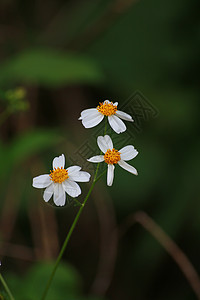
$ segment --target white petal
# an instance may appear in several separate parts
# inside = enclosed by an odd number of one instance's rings
[[[75,197],[79,196],[81,194],[81,190],[79,186],[76,182],[73,181],[68,179],[69,180],[66,180],[62,183],[63,187],[67,194],[68,194],[72,197],[74,198]]]
[[[111,101],[107,100],[104,100],[103,104],[107,104],[105,103],[110,104],[111,104]]]
[[[119,105],[118,104],[118,102],[116,102],[114,103],[108,100],[106,100],[102,103],[105,104],[105,103],[109,104],[113,104],[115,106]]]
[[[79,172],[81,169],[81,167],[79,166],[72,166],[67,168],[68,174],[69,175],[75,174]]]
[[[36,176],[38,177],[33,178],[33,187],[38,188],[45,188],[51,184],[53,182],[50,180],[50,176],[47,174],[43,174],[45,175]]]
[[[137,170],[135,168],[124,161],[122,160],[121,159],[118,163],[122,168],[135,175],[138,175]]]
[[[95,163],[103,162],[104,160],[104,156],[102,155],[96,155],[98,156],[94,156],[88,159],[87,160],[87,161]]]
[[[57,183],[55,184],[54,185],[54,192],[53,199],[54,203],[58,206],[62,206],[64,205],[66,200],[66,196],[65,191],[62,185],[63,184]]]
[[[137,156],[138,152],[134,147],[135,146],[130,145],[123,147],[120,151],[119,149],[120,155],[122,160],[126,160],[124,161],[130,160]]]
[[[103,120],[104,116],[104,115],[100,113],[96,108],[95,111],[82,118],[82,123],[85,128],[91,128],[97,125]]]
[[[107,184],[108,186],[112,186],[113,181],[114,177],[114,170],[115,166],[112,164],[108,164],[107,177]]]
[[[104,135],[106,136],[99,136],[97,139],[97,143],[100,149],[103,153],[107,153],[105,152],[109,149],[113,149],[113,144],[111,139],[109,135]]]
[[[108,116],[108,120],[111,127],[115,132],[119,134],[120,133],[124,132],[126,130],[126,126],[125,126],[124,122],[115,115],[110,115],[112,116]]]
[[[97,109],[95,108],[91,108],[89,109],[83,110],[81,113],[81,115],[79,119],[80,120],[81,120],[85,117],[90,116],[94,114],[96,114]]]
[[[91,175],[87,172],[83,171],[79,171],[78,173],[75,173],[71,175],[69,175],[69,180],[71,180],[79,182],[89,182],[90,178]]]
[[[130,115],[126,113],[119,110],[117,110],[115,114],[115,115],[124,120],[133,122],[134,121]]]
[[[54,191],[54,184],[53,183],[51,184],[46,188],[44,192],[43,197],[46,203],[47,202],[48,202],[52,196]]]
[[[54,158],[53,163],[53,169],[56,168],[64,168],[65,164],[65,157],[63,153],[61,156],[57,157]]]

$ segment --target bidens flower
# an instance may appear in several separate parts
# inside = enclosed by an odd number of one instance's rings
[[[100,104],[95,108],[87,109],[82,111],[79,120],[82,120],[82,123],[85,128],[91,128],[97,125],[103,120],[104,116],[108,116],[108,121],[112,129],[118,134],[123,132],[126,130],[126,126],[122,120],[121,119],[132,122],[134,121],[130,115],[117,109],[118,102],[113,103],[108,100],[106,100],[102,103],[98,103]]]
[[[48,174],[41,175],[33,178],[33,187],[38,188],[46,188],[43,195],[44,201],[48,202],[53,194],[53,199],[54,203],[58,206],[63,206],[66,200],[66,196],[65,192],[70,196],[74,198],[81,194],[81,190],[79,186],[76,182],[88,182],[90,179],[90,174],[86,172],[82,171],[80,166],[71,166],[64,170],[65,161],[65,157],[62,153],[62,155],[54,158],[53,163],[53,170]]]
[[[126,146],[119,150],[119,151],[114,148],[113,147],[113,143],[110,137],[111,136],[105,135],[104,137],[100,135],[97,139],[97,143],[100,149],[104,154],[105,155],[100,155],[94,156],[87,160],[90,162],[96,163],[103,162],[103,161],[108,164],[107,175],[107,185],[110,186],[112,185],[114,177],[114,169],[116,164],[117,164],[129,172],[135,175],[138,175],[137,170],[132,166],[125,162],[126,161],[130,160],[137,156],[138,152],[134,147],[134,146],[130,145]]]

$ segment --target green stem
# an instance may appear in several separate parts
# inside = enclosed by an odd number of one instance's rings
[[[95,181],[97,177],[100,164],[101,163],[98,163],[96,171],[94,178]],[[107,129],[107,117],[105,117],[105,124],[104,135],[106,135]],[[102,154],[102,150],[100,154],[101,156]]]
[[[80,206],[84,205],[75,198],[73,198],[74,202],[79,206]]]
[[[100,175],[97,178],[100,163],[98,163],[96,171],[94,177],[93,182],[82,204],[80,202],[79,204],[81,205],[72,224],[64,242],[59,254],[57,258],[53,269],[43,294],[41,300],[44,300],[45,299],[47,294],[50,287],[56,271],[62,257],[64,253],[69,241],[72,234],[78,221],[84,207],[95,185],[98,180],[103,176],[106,171],[106,170]],[[105,118],[105,126],[104,135],[106,135],[107,123],[107,118]],[[77,200],[76,200],[74,201],[79,201]]]
[[[49,289],[54,276],[61,259],[67,246],[71,236],[73,232],[81,214],[84,207],[93,189],[97,181],[102,177],[105,172],[103,172],[96,180],[96,176],[98,171],[96,168],[95,176],[92,184],[83,202],[80,207],[76,216],[72,224],[64,242],[59,254],[56,261],[50,277],[48,281],[42,297],[41,300],[43,300],[45,299]]]
[[[105,124],[104,135],[106,135],[107,129],[107,121],[108,117],[106,115],[105,120]]]
[[[12,294],[5,281],[2,275],[1,274],[0,272],[0,282],[1,280],[3,287],[4,285],[4,288],[9,296],[10,299],[13,300],[14,300],[14,298]]]

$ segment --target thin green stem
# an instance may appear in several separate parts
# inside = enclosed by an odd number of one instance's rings
[[[72,224],[64,242],[59,254],[57,258],[53,269],[49,279],[46,286],[43,294],[41,300],[43,300],[45,299],[47,294],[50,287],[56,271],[67,246],[71,236],[79,219],[79,218],[86,203],[96,183],[104,174],[106,171],[106,170],[100,175],[97,178],[100,163],[98,163],[97,167],[92,184],[82,204],[77,200],[74,201],[76,201],[81,205]],[[106,134],[107,124],[107,118],[105,118],[105,127],[104,134]]]
[[[84,205],[75,198],[73,198],[74,202],[79,206],[80,206]]]
[[[54,276],[61,259],[67,246],[71,236],[73,232],[81,214],[84,207],[93,189],[97,181],[103,176],[104,172],[96,179],[96,176],[95,176],[92,184],[83,202],[80,207],[74,220],[67,235],[60,252],[58,256],[53,269],[50,277],[48,281],[42,297],[41,300],[43,300],[45,299],[49,289]],[[98,171],[97,169],[95,175],[96,175]]]
[[[97,177],[100,164],[101,163],[98,163],[96,171],[94,177],[93,182],[96,182]]]
[[[1,280],[3,287],[4,285],[4,288],[9,296],[10,300],[15,300],[12,294],[5,281],[2,275],[1,274],[0,272],[0,282]]]
[[[94,182],[95,181],[97,177],[100,164],[101,163],[98,163],[96,171],[94,178]],[[107,129],[107,117],[105,117],[105,122],[104,135],[106,135]],[[100,154],[101,156],[102,154],[102,150]]]
[[[106,173],[107,169],[106,169],[96,178],[95,183]]]
[[[107,121],[108,117],[106,115],[105,120],[105,124],[104,135],[106,135],[107,129]]]

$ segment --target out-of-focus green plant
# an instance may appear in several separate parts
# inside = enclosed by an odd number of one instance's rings
[[[45,281],[52,269],[53,265],[52,263],[37,263],[31,268],[23,279],[23,285],[21,279],[23,278],[20,278],[14,274],[7,275],[8,282],[9,281],[13,291],[15,292],[15,299],[18,300],[26,299],[27,300],[33,300],[38,299],[41,295]],[[81,300],[103,300],[103,298],[92,297],[88,296],[87,298],[81,295],[82,294],[81,283],[81,279],[78,273],[75,268],[68,264],[62,263],[59,267],[55,277],[55,279],[50,289],[50,292],[47,299],[50,300],[60,299]]]
[[[65,53],[47,48],[39,48],[35,49],[30,49],[11,57],[2,65],[0,75],[0,84],[8,84],[12,83],[15,84],[19,82],[42,85],[48,87],[59,86],[66,84],[80,83],[83,84],[87,83],[92,84],[96,84],[101,83],[104,77],[98,64],[92,59],[87,56],[71,53]]]
[[[28,103],[26,100],[26,90],[22,87],[17,87],[17,88],[13,90],[9,90],[5,92],[5,100],[7,101],[9,108],[11,112],[24,111],[28,109],[29,107]]]
[[[1,113],[0,116],[0,125],[6,120],[8,116],[14,113],[20,112],[21,111],[25,111],[29,108],[29,104],[27,100],[26,99],[26,89],[22,87],[18,87],[14,89],[10,89],[6,91],[0,91],[0,97],[1,101],[5,108],[4,109]]]

